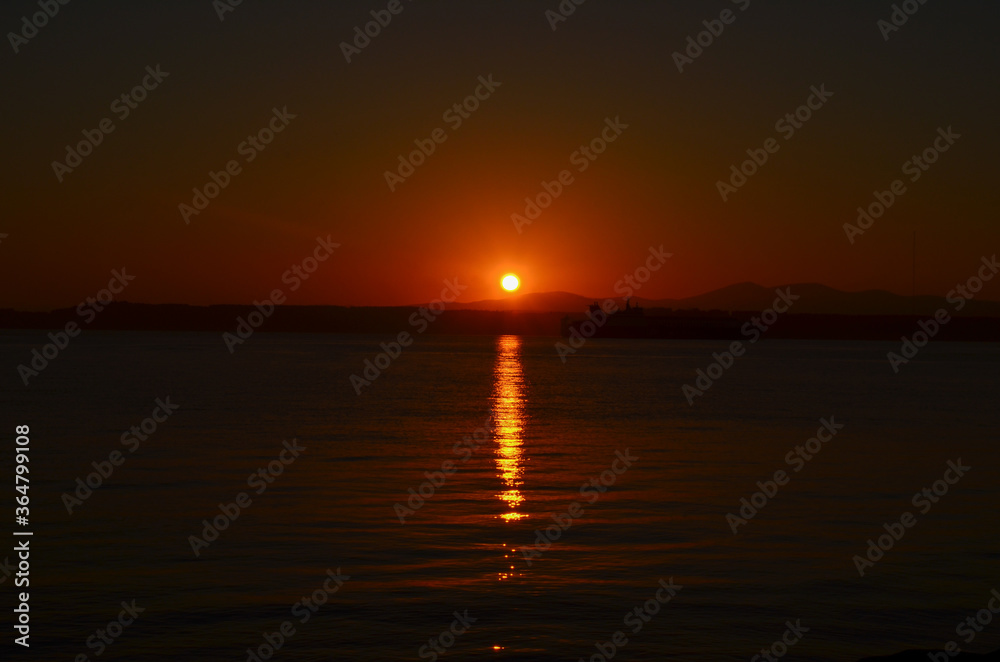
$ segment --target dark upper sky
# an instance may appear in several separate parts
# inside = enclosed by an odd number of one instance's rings
[[[4,308],[72,306],[106,285],[112,269],[125,267],[135,278],[120,298],[143,302],[243,303],[289,287],[282,272],[312,254],[318,235],[342,244],[289,299],[288,303],[406,304],[435,298],[448,278],[467,285],[464,301],[499,296],[499,276],[510,270],[522,275],[525,291],[565,290],[601,297],[660,245],[674,256],[638,292],[641,297],[683,297],[748,279],[766,285],[816,281],[844,289],[911,290],[911,240],[917,232],[917,290],[940,295],[974,274],[981,257],[998,252],[997,107],[1000,7],[994,2],[926,2],[885,40],[877,22],[891,18],[889,1],[708,2],[588,0],[553,30],[545,13],[560,2],[408,1],[369,44],[346,63],[341,45],[388,3],[245,0],[220,20],[212,0],[179,2],[69,2],[14,53],[9,33],[3,46],[4,200],[0,250]],[[179,208],[233,159],[239,174],[187,225]],[[851,244],[844,227],[898,178],[906,190]],[[573,179],[547,209],[518,232],[511,218],[565,169]],[[717,184],[771,137],[778,150],[724,201]],[[384,175],[439,127],[446,139],[392,191]],[[732,22],[679,73],[674,54],[726,10]],[[114,128],[70,173],[52,165],[106,118]],[[501,83],[459,125],[443,113],[476,91],[480,76]],[[791,136],[777,121],[807,102],[813,86],[833,92]],[[40,11],[36,1],[5,1],[0,20],[5,33],[23,31],[22,17]],[[169,74],[133,108],[112,104],[157,67]],[[262,149],[240,144],[269,124],[275,107],[296,116]],[[947,127],[962,137],[937,141],[947,149],[925,170],[903,164],[929,147]],[[608,119],[626,125],[594,160],[573,152],[602,135]],[[981,296],[1000,300],[1000,286],[993,282]]]

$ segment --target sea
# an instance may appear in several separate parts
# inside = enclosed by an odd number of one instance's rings
[[[983,343],[931,343],[895,369],[886,358],[900,343],[761,340],[730,361],[727,341],[591,339],[567,353],[552,337],[422,335],[398,349],[390,336],[256,333],[230,352],[219,333],[85,331],[24,383],[18,369],[49,341],[44,331],[1,331],[4,443],[0,466],[9,531],[0,559],[4,660],[87,661],[423,660],[462,661],[752,660],[763,651],[781,659],[839,662],[949,644],[979,653],[1000,649],[1000,623],[986,607],[1000,586],[1000,477],[997,392],[1000,346]],[[27,426],[30,490],[15,491],[16,426]],[[15,644],[22,593],[28,593],[30,648]],[[16,545],[31,540],[28,574],[18,578]],[[14,521],[15,498],[28,491],[28,524]],[[978,630],[960,625],[979,614]]]

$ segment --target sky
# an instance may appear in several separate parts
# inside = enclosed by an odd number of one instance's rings
[[[913,293],[912,255],[916,236],[916,293],[941,295],[976,273],[982,257],[998,252],[998,94],[1000,5],[986,1],[926,2],[890,30],[893,3],[878,1],[767,3],[756,0],[698,2],[589,0],[562,17],[559,2],[406,1],[342,2],[245,0],[235,7],[209,0],[127,3],[69,2],[35,31],[21,19],[41,11],[36,1],[10,0],[0,8],[3,142],[3,214],[0,220],[0,307],[34,310],[73,306],[106,286],[116,268],[134,276],[119,299],[147,303],[250,303],[281,287],[289,304],[406,305],[437,299],[448,281],[462,284],[461,301],[500,297],[500,276],[517,272],[525,292],[563,291],[609,297],[616,282],[645,264],[651,246],[672,255],[637,292],[643,298],[680,298],[749,280],[766,286],[813,281],[846,290],[880,289]],[[314,254],[318,237],[338,245],[294,291],[285,273]],[[862,233],[845,230],[879,195],[887,202],[895,179],[904,189]],[[183,210],[229,164],[228,183],[196,214]],[[724,195],[719,188],[748,157],[748,150],[768,160]],[[549,205],[527,224],[526,201],[556,187],[561,172],[565,182]],[[392,19],[360,48],[348,48],[373,13]],[[77,162],[66,153],[87,131],[101,141]],[[942,135],[935,163],[903,171]],[[409,172],[398,161],[419,147],[434,150]],[[579,152],[603,134],[615,138],[590,158]],[[797,128],[777,122],[808,102]],[[281,129],[256,144],[245,141],[270,125]],[[1000,299],[996,280],[979,296]]]

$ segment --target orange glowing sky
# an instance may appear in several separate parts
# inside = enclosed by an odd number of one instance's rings
[[[874,288],[910,293],[912,236],[917,232],[918,292],[942,295],[1000,246],[996,176],[998,52],[992,28],[1000,17],[997,5],[928,4],[886,43],[875,27],[887,8],[854,0],[821,7],[753,4],[682,74],[670,57],[718,9],[645,2],[586,3],[553,32],[543,14],[551,3],[405,3],[405,10],[348,65],[338,45],[368,13],[358,6],[245,3],[220,23],[207,2],[180,2],[169,10],[133,6],[74,10],[71,5],[20,53],[3,58],[4,79],[19,101],[3,113],[8,130],[3,167],[5,213],[0,225],[1,307],[40,309],[74,305],[106,284],[111,269],[125,267],[136,276],[123,299],[153,303],[249,303],[281,285],[282,273],[311,253],[316,237],[328,235],[342,246],[287,302],[291,304],[399,305],[430,301],[452,277],[467,285],[461,301],[503,296],[499,278],[509,271],[522,277],[521,292],[565,291],[606,297],[617,280],[643,263],[650,245],[674,254],[639,293],[644,298],[686,297],[744,280],[767,285],[815,281],[846,290]],[[50,166],[80,134],[111,114],[109,104],[158,62],[171,75],[60,184]],[[963,137],[852,246],[841,227],[900,175],[901,165],[949,125]],[[806,101],[810,87],[824,83],[835,95],[726,203],[715,183],[775,132],[775,121]],[[297,117],[187,226],[177,208],[237,153],[237,145],[284,106]],[[407,180],[390,192],[383,174],[439,126],[448,136]],[[567,168],[575,179],[532,224],[517,231],[510,217]],[[571,155],[616,116],[629,127],[582,173],[571,162]],[[475,91],[478,77],[491,75],[501,84],[458,129],[449,128],[442,112]],[[982,296],[1000,300],[1000,285],[992,283]],[[14,25],[21,14],[8,8],[4,25]]]

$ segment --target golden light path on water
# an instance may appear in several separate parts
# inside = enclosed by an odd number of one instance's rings
[[[524,413],[524,384],[521,357],[521,339],[517,336],[500,336],[497,342],[497,358],[494,371],[494,386],[491,400],[497,468],[502,489],[496,496],[506,506],[499,516],[505,523],[521,519],[527,516],[517,511],[525,500],[522,490],[525,459],[523,445]],[[505,570],[498,573],[498,582],[520,576],[512,562],[516,549],[503,544]]]
[[[517,511],[525,499],[519,488],[523,485],[524,457],[522,436],[524,423],[523,378],[521,359],[521,339],[517,336],[507,335],[498,338],[492,404],[494,427],[494,438],[496,442],[496,460],[500,478],[505,489],[496,496],[509,508],[499,516],[507,521],[520,519],[525,516]]]

